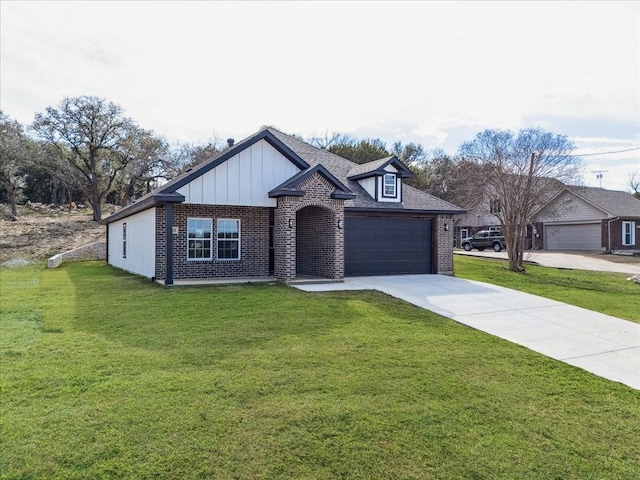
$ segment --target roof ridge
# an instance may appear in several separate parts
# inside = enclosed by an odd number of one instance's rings
[[[281,131],[274,127],[266,127],[267,130],[274,130],[278,133],[287,137],[292,140],[305,144],[305,145],[325,154],[330,155],[344,161],[351,163],[355,165],[359,165],[359,164],[348,159],[340,156],[329,151],[329,150],[318,147],[304,140],[302,140],[291,135]]]

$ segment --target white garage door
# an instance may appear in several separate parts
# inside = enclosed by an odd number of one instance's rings
[[[545,244],[545,249],[550,250],[597,250],[601,249],[601,224],[564,225],[553,225],[545,224],[544,228]]]

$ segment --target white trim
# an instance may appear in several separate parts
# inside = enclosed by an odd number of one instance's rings
[[[621,242],[623,246],[635,246],[635,221],[622,221],[622,233]],[[625,243],[625,237],[627,236],[627,232],[625,232],[625,227],[628,226],[629,230],[630,243]]]
[[[213,256],[213,223],[211,218],[189,217],[187,218],[186,239],[186,258],[188,262],[208,261],[212,260]],[[189,240],[190,242],[189,233],[189,222],[193,220],[194,221],[203,221],[209,223],[209,257],[204,257],[190,258],[189,253]],[[195,237],[196,240],[201,239],[205,241],[208,239],[204,237]]]
[[[222,261],[226,262],[241,261],[241,219],[220,218],[216,218],[216,261]],[[220,239],[218,236],[218,227],[221,221],[229,221],[237,223],[237,238],[235,239],[224,238]],[[237,241],[237,250],[238,254],[237,258],[219,258],[219,241]]]
[[[386,198],[397,198],[397,175],[394,173],[384,173],[382,180],[382,196]],[[386,191],[387,186],[391,187],[392,185],[385,182],[388,177],[393,179],[393,190],[393,194],[387,194]]]

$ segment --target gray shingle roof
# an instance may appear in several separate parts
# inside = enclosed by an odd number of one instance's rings
[[[376,202],[357,181],[347,179],[355,167],[360,167],[356,163],[316,147],[271,127],[265,127],[255,134],[237,143],[232,147],[221,152],[185,172],[148,194],[142,197],[116,214],[103,220],[105,224],[153,206],[156,198],[162,200],[168,194],[172,194],[185,183],[213,168],[228,157],[243,149],[243,145],[250,145],[257,139],[272,136],[277,139],[272,142],[283,145],[294,154],[287,153],[288,157],[303,170],[320,165],[327,169],[340,182],[356,195],[355,199],[345,200],[345,207],[369,209],[392,210],[421,210],[441,213],[460,214],[464,210],[457,206],[404,184],[403,189],[403,203]],[[394,157],[389,157],[362,165],[363,173],[383,165]]]
[[[640,218],[640,200],[629,194],[621,191],[608,190],[595,187],[568,187],[567,190],[611,215],[617,217]]]
[[[283,133],[271,127],[267,127],[269,131],[305,161],[312,166],[319,164],[323,165],[341,182],[357,195],[356,199],[345,201],[345,207],[378,209],[383,210],[425,210],[456,214],[463,213],[463,209],[457,206],[407,185],[403,184],[403,203],[379,202],[375,201],[357,181],[349,180],[349,176],[353,175],[352,170],[359,165],[329,152],[313,146],[296,138]],[[384,164],[390,159],[386,158],[364,164],[377,163]]]
[[[349,176],[355,176],[360,174],[372,172],[384,166],[387,162],[394,157],[386,157],[381,159],[369,162],[362,164],[357,164],[353,167],[349,173]]]

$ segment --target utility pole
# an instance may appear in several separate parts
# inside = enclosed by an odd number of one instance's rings
[[[603,174],[609,172],[607,171],[600,170],[598,171],[594,171],[592,172],[596,174],[596,177],[599,181],[599,185],[601,189],[602,187],[602,182]]]

